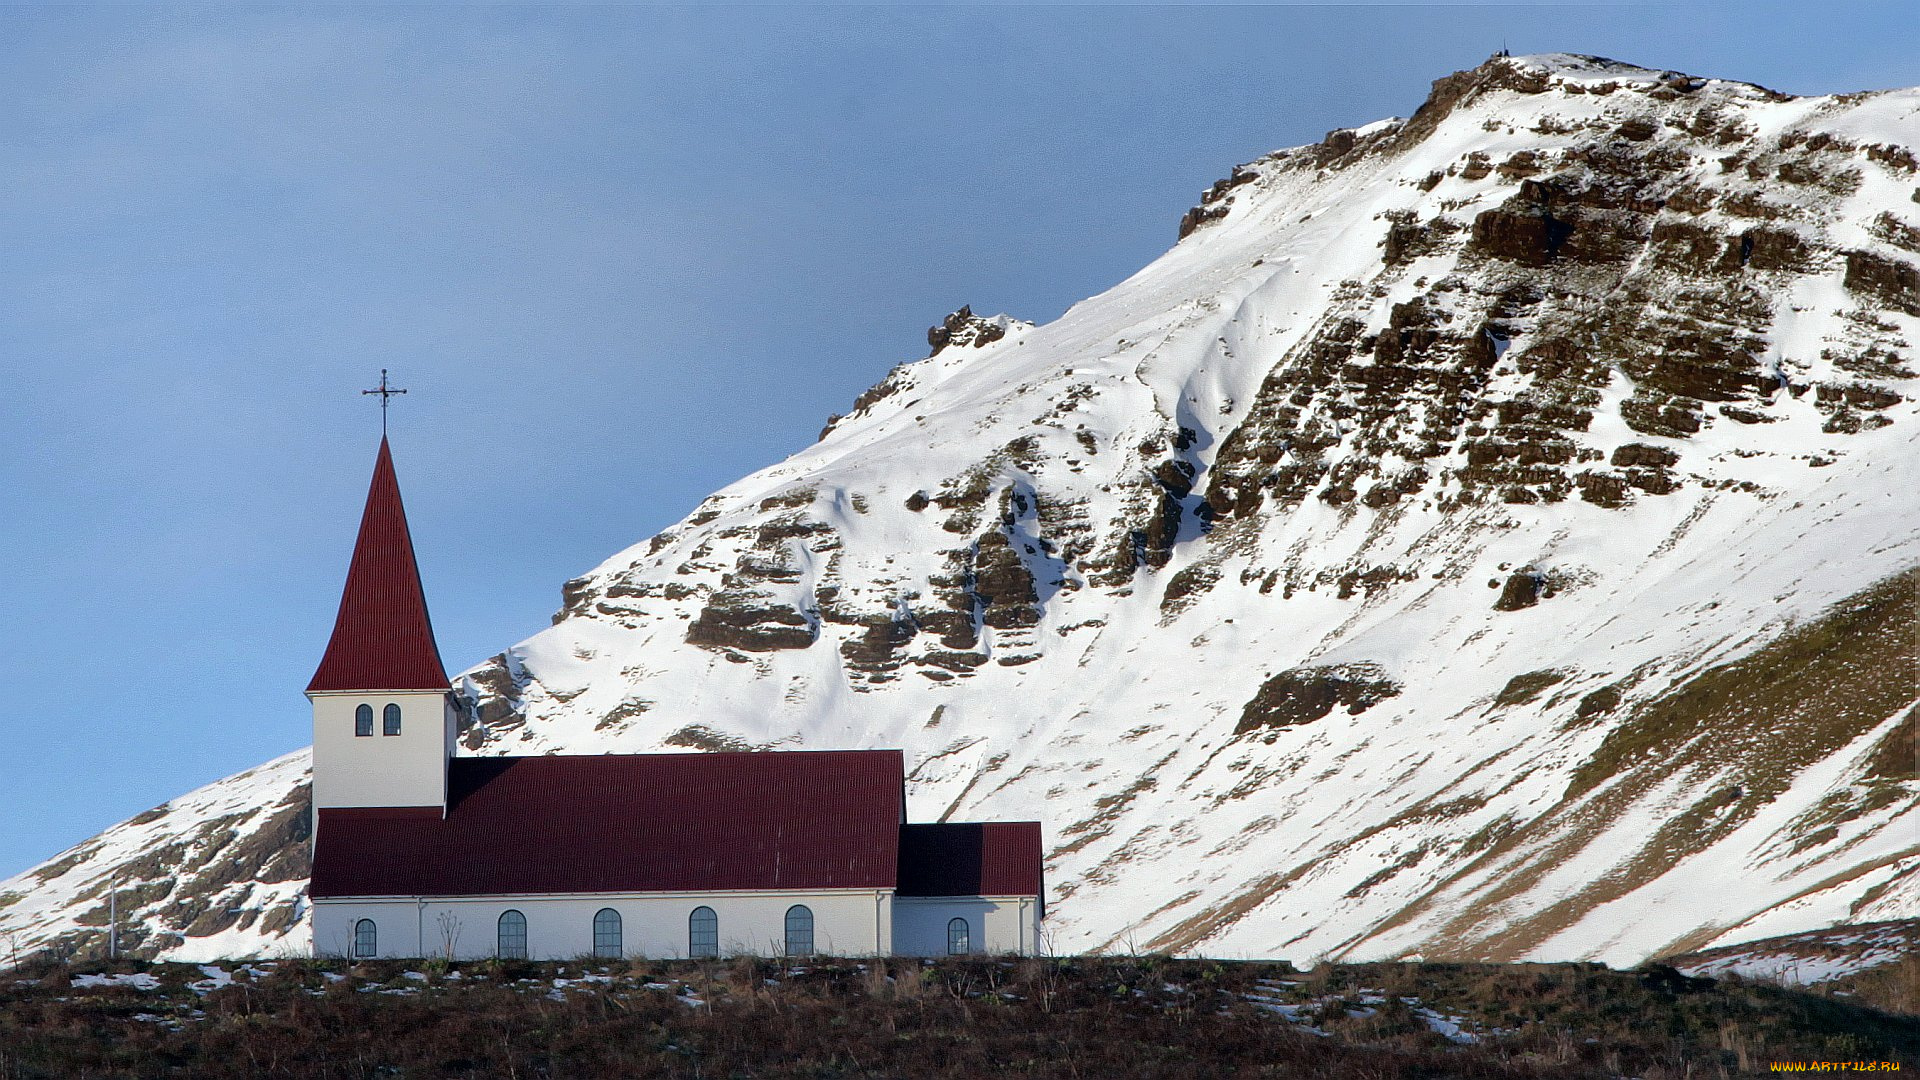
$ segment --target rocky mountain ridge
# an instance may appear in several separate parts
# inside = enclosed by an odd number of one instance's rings
[[[957,312],[929,332],[930,356],[898,367],[808,448],[715,494],[683,522],[568,583],[553,626],[462,675],[465,751],[473,754],[865,746],[905,748],[914,818],[1037,817],[1048,823],[1050,920],[1057,950],[1140,948],[1264,957],[1637,959],[1826,926],[1920,915],[1920,778],[1916,778],[1916,334],[1920,329],[1920,90],[1801,99],[1742,84],[1559,55],[1501,58],[1440,80],[1419,110],[1238,166],[1181,219],[1179,244],[1137,275],[1042,326]],[[298,945],[300,836],[279,821],[300,799],[298,760],[285,759],[134,821],[0,886],[0,934],[89,945],[108,875],[137,888],[136,946],[176,957]]]

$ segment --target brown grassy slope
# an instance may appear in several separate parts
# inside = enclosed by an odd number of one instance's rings
[[[1745,656],[1698,672],[1639,702],[1574,773],[1562,800],[1538,819],[1512,832],[1457,875],[1456,882],[1502,862],[1501,872],[1428,941],[1424,954],[1505,960],[1523,957],[1594,909],[1648,883],[1729,835],[1785,791],[1797,775],[1908,709],[1920,694],[1915,645],[1920,641],[1920,571],[1909,571],[1876,583]],[[1510,901],[1531,889],[1538,876],[1593,842],[1645,795],[1675,775],[1685,775],[1695,793],[1693,805],[1671,814],[1632,856],[1576,894],[1511,925],[1495,917]],[[1913,797],[1913,757],[1897,744],[1911,724],[1895,729],[1853,788],[1788,827],[1796,854],[1836,840],[1837,824]],[[1690,947],[1724,928],[1677,927],[1676,950]],[[1445,884],[1375,931],[1412,919],[1449,890]]]

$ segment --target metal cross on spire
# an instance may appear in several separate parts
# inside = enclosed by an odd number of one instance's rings
[[[381,398],[382,418],[382,434],[384,439],[387,433],[387,409],[390,397],[394,395],[403,395],[407,393],[407,389],[393,388],[389,387],[387,369],[381,369],[381,385],[375,389],[362,390],[363,395],[379,394]]]

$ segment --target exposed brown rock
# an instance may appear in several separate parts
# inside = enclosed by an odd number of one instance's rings
[[[1729,257],[1741,265],[1760,270],[1803,272],[1810,268],[1812,252],[1799,235],[1789,230],[1758,226],[1745,230],[1729,247]]]
[[[1647,390],[1636,390],[1635,394],[1621,404],[1620,413],[1630,427],[1643,434],[1678,438],[1696,433],[1701,425],[1698,401]]]
[[[891,671],[900,666],[902,652],[913,641],[919,627],[910,619],[898,617],[874,617],[866,621],[862,634],[842,641],[840,648],[841,655],[850,669],[871,675]]]
[[[937,355],[946,348],[964,346],[983,347],[1004,337],[1007,331],[1005,327],[991,320],[973,315],[968,304],[946,316],[942,323],[929,328],[927,338],[931,351],[928,356]],[[861,402],[856,402],[856,413],[863,407]]]
[[[984,534],[979,538],[975,552],[972,588],[980,606],[982,622],[997,629],[1030,627],[1038,623],[1040,614],[1034,578],[1004,530],[996,529]]]
[[[1472,246],[1486,254],[1530,266],[1543,266],[1557,254],[1573,231],[1572,224],[1536,207],[1527,206],[1519,209],[1500,208],[1484,211],[1475,218],[1472,229]]]
[[[1723,405],[1719,409],[1720,414],[1739,423],[1751,425],[1775,422],[1777,418],[1746,409],[1730,405]]]
[[[524,702],[522,698],[523,681],[517,677],[506,653],[500,653],[490,658],[467,675],[465,681],[471,682],[477,691],[476,696],[460,696],[460,728],[463,745],[470,749],[478,749],[489,735],[497,737],[500,733],[523,725],[526,719]]]
[[[1460,230],[1460,226],[1445,217],[1435,217],[1423,223],[1414,222],[1409,214],[1408,219],[1395,221],[1390,224],[1383,246],[1383,263],[1388,266],[1401,265],[1414,259],[1440,250],[1447,238]]]
[[[1870,231],[1878,239],[1905,250],[1920,253],[1920,227],[1908,223],[1890,212],[1883,212],[1873,221]]]
[[[1603,507],[1616,508],[1626,505],[1632,500],[1625,479],[1617,475],[1588,469],[1574,477],[1583,500]]]
[[[1230,208],[1227,197],[1234,188],[1258,179],[1258,172],[1248,165],[1239,165],[1234,167],[1229,176],[1217,181],[1203,193],[1200,203],[1187,211],[1180,221],[1178,239],[1184,239],[1202,224],[1225,217]],[[1351,140],[1351,132],[1344,132],[1348,136]]]
[[[1920,161],[1917,161],[1913,150],[1908,147],[1885,144],[1870,144],[1864,148],[1867,157],[1871,160],[1887,166],[1899,172],[1912,173],[1920,168]]]
[[[1681,486],[1679,481],[1667,470],[1660,468],[1628,468],[1624,474],[1624,480],[1629,485],[1652,495],[1665,495],[1677,490]]]
[[[1588,263],[1614,263],[1626,261],[1643,244],[1649,232],[1644,212],[1653,208],[1639,203],[1635,196],[1607,185],[1583,183],[1566,174],[1523,181],[1517,193],[1499,207],[1479,213],[1473,224],[1471,246],[1479,252],[1525,266],[1542,267],[1557,259]]]
[[[1872,410],[1886,409],[1904,400],[1899,393],[1874,384],[1856,383],[1841,384],[1824,383],[1815,387],[1817,403],[1838,407],[1843,406],[1857,409]]]
[[[1846,269],[1843,282],[1846,288],[1887,306],[1911,315],[1920,315],[1920,268],[1906,261],[1859,250],[1846,252]]]
[[[816,638],[817,632],[811,621],[802,613],[784,605],[757,605],[746,602],[742,597],[723,592],[718,594],[687,627],[686,640],[691,644],[711,648],[729,648],[749,652],[763,652],[808,648]]]
[[[1724,259],[1728,250],[1728,239],[1717,230],[1688,221],[1667,220],[1657,223],[1651,233],[1655,258],[1680,268],[1695,271],[1711,270]]]
[[[1635,466],[1657,468],[1667,468],[1677,463],[1680,457],[1677,453],[1667,448],[1640,443],[1629,443],[1616,448],[1611,456],[1610,463],[1616,466],[1629,467]]]
[[[1541,599],[1544,581],[1542,576],[1532,571],[1521,571],[1509,575],[1498,598],[1493,606],[1496,611],[1514,611],[1533,606]]]
[[[590,608],[595,598],[591,588],[591,579],[584,577],[567,580],[562,587],[562,608],[551,617],[551,622],[556,625],[569,616],[582,613]]]
[[[1393,136],[1392,145],[1405,146],[1422,140],[1450,114],[1479,95],[1490,90],[1503,89],[1529,94],[1545,93],[1551,85],[1545,72],[1513,63],[1509,58],[1495,55],[1476,68],[1457,72],[1434,81],[1427,99]]]
[[[1612,712],[1618,707],[1622,699],[1622,692],[1617,685],[1608,685],[1591,692],[1582,698],[1576,708],[1576,716],[1581,719],[1587,719]]]
[[[1378,665],[1367,663],[1350,664],[1289,669],[1267,680],[1254,697],[1247,702],[1235,729],[1235,735],[1263,729],[1290,727],[1322,719],[1340,705],[1356,716],[1381,701],[1400,693],[1401,688]]]
[[[1169,579],[1161,599],[1161,609],[1164,614],[1173,614],[1185,608],[1195,597],[1211,588],[1220,578],[1219,568],[1203,563],[1187,566]]]
[[[1615,128],[1613,133],[1617,136],[1631,141],[1642,142],[1652,137],[1658,129],[1655,124],[1643,118],[1631,118],[1624,121]]]
[[[1181,218],[1178,229],[1178,238],[1183,240],[1203,224],[1224,218],[1231,208],[1224,203],[1212,206],[1199,205],[1189,209]]]
[[[1546,669],[1517,675],[1510,679],[1496,695],[1492,703],[1497,707],[1509,707],[1530,703],[1551,687],[1565,680],[1568,676],[1567,672],[1554,669]]]

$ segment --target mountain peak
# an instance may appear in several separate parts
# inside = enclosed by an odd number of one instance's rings
[[[1705,89],[1742,94],[1757,94],[1770,100],[1789,100],[1791,96],[1750,83],[1715,78],[1705,78],[1669,69],[1653,69],[1597,55],[1555,52],[1515,56],[1496,54],[1470,72],[1493,77],[1521,75],[1523,83],[1509,87],[1536,92],[1550,85],[1579,92],[1617,88],[1659,90],[1669,93],[1691,93]],[[1532,80],[1546,79],[1546,86]]]
[[[1495,55],[1482,66],[1500,65],[1544,72],[1565,78],[1588,80],[1663,81],[1689,77],[1670,70],[1655,70],[1597,55],[1555,52],[1512,56]]]

